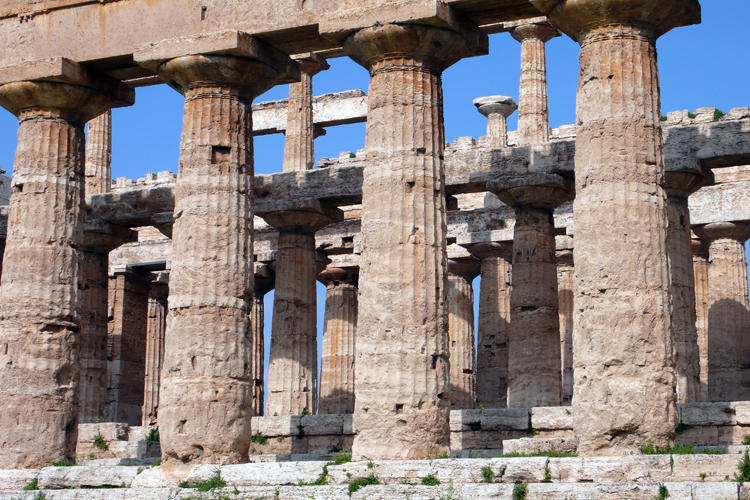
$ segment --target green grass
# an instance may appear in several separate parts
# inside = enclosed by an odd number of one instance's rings
[[[667,121],[668,120],[667,116],[661,116],[661,117],[660,121],[663,122]]]
[[[692,445],[678,445],[663,447],[655,446],[649,441],[642,446],[643,455],[659,455],[663,454],[680,455],[705,454],[710,455],[721,455],[726,453],[719,450],[709,450],[701,451],[695,450]]]
[[[694,113],[690,113],[689,111],[688,116],[690,119],[694,119],[698,116]]]
[[[342,452],[334,453],[332,457],[332,465],[341,465],[352,461],[352,451],[344,451]]]
[[[260,445],[265,445],[268,443],[268,439],[259,431],[251,437],[251,441],[252,443],[256,443]]]
[[[106,440],[99,434],[99,435],[95,436],[94,440],[93,445],[103,451],[107,451],[109,450],[109,446]]]
[[[684,424],[680,422],[676,428],[676,434],[681,434],[688,430],[692,429],[695,427],[693,426]]]
[[[38,490],[38,478],[34,477],[27,485],[23,487],[23,491],[29,491]]]
[[[42,492],[38,492],[34,497],[33,500],[47,500],[46,494]]]
[[[486,483],[492,483],[494,480],[494,472],[490,466],[484,466],[481,470],[483,478]]]
[[[71,460],[64,458],[57,462],[53,463],[53,466],[58,467],[68,467],[77,465],[76,461],[74,456]]]
[[[526,485],[522,483],[517,483],[519,484],[516,484],[514,489],[513,498],[515,500],[525,500],[526,496]]]
[[[201,492],[207,492],[218,488],[222,488],[226,487],[226,483],[221,477],[220,470],[216,469],[213,476],[210,477],[207,481],[203,482],[199,482],[192,486],[183,481],[179,483],[178,487],[183,488],[194,488]]]
[[[440,484],[440,481],[434,475],[430,474],[430,475],[426,476],[421,479],[421,484],[425,486],[436,486]]]
[[[550,450],[548,451],[538,451],[530,454],[524,453],[509,453],[501,455],[504,458],[535,457],[562,458],[577,457],[578,453],[562,452],[554,450]]]
[[[654,500],[666,500],[670,495],[667,488],[664,484],[660,484],[659,487],[657,496],[652,499]]]
[[[160,438],[158,428],[152,428],[147,436],[145,440],[151,442],[160,442]]]
[[[305,436],[305,428],[304,426],[300,424],[301,425],[297,425],[298,433],[295,437],[300,440],[304,438]]]
[[[325,465],[322,472],[316,480],[312,483],[308,483],[301,481],[297,484],[300,486],[323,486],[328,484],[328,465]]]
[[[447,451],[445,452],[444,452],[440,455],[435,458],[437,459],[450,459],[450,455]]]
[[[364,478],[357,478],[349,484],[349,493],[350,495],[358,490],[363,487],[370,485],[381,484],[374,474],[370,474],[370,475]]]
[[[750,482],[750,457],[748,454],[748,450],[746,449],[738,465],[739,474],[735,474],[735,481],[741,483]]]
[[[545,468],[545,475],[544,479],[540,482],[545,483],[551,483],[552,481],[551,472],[549,468]]]
[[[725,113],[724,112],[717,108],[714,112],[713,121],[716,122],[718,121],[725,116]]]
[[[750,446],[750,435],[746,436],[745,436],[742,442],[743,445],[746,445]]]

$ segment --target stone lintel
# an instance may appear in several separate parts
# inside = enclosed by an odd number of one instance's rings
[[[494,193],[505,203],[514,207],[535,207],[552,209],[574,198],[575,189],[574,182],[554,173],[533,173],[525,176],[504,177],[487,182],[487,190]]]
[[[131,227],[151,225],[154,217],[165,212],[173,212],[175,204],[175,184],[169,184],[128,191],[105,193],[92,196],[86,208],[86,219],[101,219]]]
[[[29,81],[42,81],[62,83],[85,87],[101,93],[108,97],[111,101],[111,107],[120,107],[133,105],[135,101],[135,93],[134,89],[111,77],[101,74],[97,74],[79,63],[63,57],[52,58],[25,62],[21,64],[4,68],[0,75],[0,85],[16,82]]]
[[[635,25],[648,27],[654,31],[654,35],[658,37],[674,28],[701,23],[701,7],[698,0],[539,0],[529,0],[532,4],[549,17],[551,24],[577,42],[589,30],[596,27],[609,24]]]
[[[361,202],[363,174],[363,167],[339,167],[331,168],[273,174],[255,177],[253,185],[253,193],[256,206],[256,212],[279,210],[272,208],[276,200],[290,200],[298,198],[298,194],[315,192],[315,195],[307,195],[327,203],[338,205],[356,204]],[[267,199],[271,206],[265,205]]]
[[[87,219],[84,224],[84,246],[86,250],[95,252],[106,253],[123,244],[137,242],[138,240],[138,233],[127,227],[114,224],[102,219]]]
[[[278,72],[280,76],[279,84],[296,82],[300,81],[300,69],[298,64],[292,60],[284,53],[249,34],[238,30],[226,30],[216,32],[193,35],[144,44],[136,47],[133,57],[135,62],[156,73],[160,65],[168,60],[189,55],[224,55],[252,59],[262,62],[270,66]]]
[[[323,15],[319,23],[319,31],[322,36],[341,46],[346,37],[355,31],[377,25],[392,24],[417,24],[428,25],[448,29],[457,33],[466,40],[470,50],[466,57],[489,54],[489,43],[488,36],[480,31],[476,25],[457,12],[450,6],[441,0],[403,0],[398,2],[391,2],[378,5],[367,4],[349,9],[343,9],[328,13]]]
[[[750,221],[750,181],[734,182],[703,187],[691,195],[688,200],[692,227],[713,222],[730,221]]]

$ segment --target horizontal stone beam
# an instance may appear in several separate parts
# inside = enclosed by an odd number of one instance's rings
[[[750,180],[741,182],[727,183],[703,187],[689,197],[690,222],[693,226],[715,222],[730,221],[734,222],[743,221],[750,221]]]
[[[412,0],[405,2],[384,2],[380,0],[364,0],[348,8],[339,0],[323,0],[301,4],[298,0],[229,1],[225,0],[163,0],[155,1],[129,0],[2,0],[0,4],[0,45],[11,49],[0,52],[0,69],[25,61],[64,56],[104,71],[116,78],[126,80],[152,75],[136,65],[132,58],[136,45],[232,28],[249,33],[289,54],[337,49],[341,44],[321,35],[318,28],[321,23],[342,23],[363,8],[376,20],[390,22],[416,22],[446,26],[445,16],[440,15],[446,4],[478,25],[492,27],[504,21],[538,16],[539,12],[528,2],[515,0]]]
[[[723,121],[686,126],[664,127],[665,161],[668,170],[691,170],[696,163],[709,168],[717,168],[750,164],[750,119],[744,119]]]
[[[367,122],[367,94],[361,90],[351,90],[349,91],[321,95],[313,98],[313,118],[315,125],[322,127],[328,127],[356,123]],[[257,136],[285,132],[287,123],[287,113],[288,99],[263,102],[253,105],[253,135]]]

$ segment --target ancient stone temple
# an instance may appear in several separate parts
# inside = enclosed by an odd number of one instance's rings
[[[671,498],[750,498],[750,487],[733,481],[750,428],[750,309],[745,243],[750,237],[750,108],[662,113],[656,47],[665,32],[702,22],[699,0],[409,0],[233,2],[45,1],[3,3],[0,32],[8,50],[0,53],[0,105],[19,118],[18,141],[9,196],[0,196],[0,498],[31,498],[21,490],[40,488],[52,498],[192,498],[190,487],[213,488],[221,498],[546,498],[636,499]],[[134,105],[136,86],[167,85],[184,98],[179,164],[141,179],[112,178],[113,108]],[[513,37],[522,72],[517,89],[498,89],[495,96],[464,96],[487,121],[487,136],[446,142],[442,75],[462,59],[489,54],[489,35]],[[564,35],[581,46],[575,125],[550,127],[546,49]],[[314,81],[338,57],[349,57],[369,74],[368,89],[316,96]],[[365,149],[315,161],[314,140],[332,126],[366,122]],[[254,174],[254,136],[284,133],[284,159],[273,175]],[[266,89],[289,84],[289,99],[254,103]],[[325,304],[322,331],[318,331],[318,304]],[[519,129],[510,131],[508,119],[517,111]],[[696,453],[672,456],[676,444]]]

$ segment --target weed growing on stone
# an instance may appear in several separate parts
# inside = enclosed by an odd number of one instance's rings
[[[277,439],[278,442],[280,443],[284,441],[285,437],[286,436],[279,436]]]
[[[699,454],[718,455],[725,454],[725,452],[718,450],[707,450],[701,451],[695,450],[692,445],[677,445],[664,447],[656,446],[649,440],[644,444],[642,446],[643,455],[656,455],[660,454],[683,455]]]
[[[268,443],[268,439],[259,431],[251,437],[251,442],[256,443],[260,445],[265,445]]]
[[[331,464],[336,465],[341,465],[352,461],[352,451],[342,451],[344,452],[333,453],[332,460]]]
[[[471,422],[467,424],[471,431],[476,432],[476,431],[480,431],[482,428],[480,420],[475,422]]]
[[[102,450],[103,451],[107,451],[109,450],[109,446],[106,440],[99,434],[95,437],[93,444],[96,447]]]
[[[700,473],[700,477],[702,482],[705,482],[705,479],[707,475],[704,471],[703,473]]]
[[[677,426],[676,429],[676,434],[681,434],[690,429],[694,428],[694,426],[684,424],[680,422]]]
[[[297,425],[298,433],[295,437],[300,440],[304,438],[305,436],[305,429],[303,425]]]
[[[39,492],[34,496],[33,500],[47,500],[46,494],[42,492]]]
[[[57,462],[53,463],[53,466],[58,467],[68,467],[77,465],[76,463],[75,456],[70,460],[64,458]]]
[[[750,446],[750,435],[746,436],[745,436],[742,442],[743,445],[746,445]]]
[[[543,480],[540,482],[547,483],[551,483],[552,481],[551,472],[549,468],[545,468],[545,476]]]
[[[532,453],[509,453],[501,455],[504,458],[537,457],[560,458],[578,457],[578,453],[562,452],[554,450],[543,451],[539,450],[539,451]]]
[[[720,120],[721,118],[725,116],[725,113],[719,109],[717,107],[714,112],[713,121],[716,122]]]
[[[160,442],[159,431],[158,433],[158,428],[152,428],[147,436],[145,440],[151,442]]]
[[[184,481],[179,483],[178,487],[183,488],[194,488],[201,492],[207,492],[218,488],[222,488],[226,487],[226,483],[221,477],[220,469],[216,469],[211,477],[207,481],[203,482],[199,482],[194,485],[190,485]]]
[[[481,470],[483,478],[486,483],[492,483],[494,480],[494,473],[491,467],[489,466],[484,466]]]
[[[319,477],[315,481],[311,483],[301,481],[297,484],[300,486],[323,486],[328,484],[328,465],[324,465],[323,470]]]
[[[652,500],[666,500],[670,495],[667,488],[664,484],[660,484],[659,487],[658,491],[658,495],[653,498]]]
[[[517,483],[514,488],[513,499],[516,500],[525,500],[526,496],[526,485],[522,483]]]
[[[661,117],[660,121],[663,122],[667,121],[668,120],[667,116],[661,116]]]
[[[88,457],[89,460],[95,460],[96,458],[96,456],[92,453],[90,453]]]
[[[440,455],[435,458],[437,459],[450,459],[450,455],[447,451],[445,452],[444,452]]]
[[[370,474],[370,475],[364,478],[357,478],[349,484],[349,493],[350,495],[358,490],[363,487],[370,485],[381,484],[374,474]]]
[[[367,466],[370,470],[371,469],[375,466],[374,465],[372,461],[368,461]]]
[[[38,478],[34,477],[27,485],[23,487],[22,491],[29,491],[38,490]]]
[[[750,480],[750,457],[748,454],[748,450],[746,449],[738,465],[739,475],[735,473],[735,481],[740,483],[749,482]]]
[[[690,119],[694,119],[698,116],[694,113],[690,113],[689,111],[688,116]]]
[[[436,486],[440,484],[440,480],[433,475],[431,473],[430,475],[426,476],[421,479],[421,484],[425,486]]]

